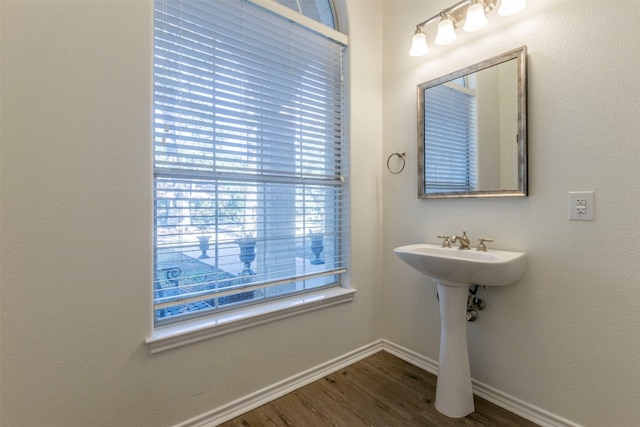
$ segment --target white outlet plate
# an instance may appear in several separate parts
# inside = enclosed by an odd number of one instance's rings
[[[569,216],[569,220],[594,220],[594,191],[583,191],[581,192],[569,192],[569,204],[568,208]]]

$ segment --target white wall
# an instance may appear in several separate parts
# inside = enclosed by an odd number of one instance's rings
[[[412,58],[407,55],[415,24],[454,3],[450,1],[388,0],[384,5],[384,156],[401,149],[407,150],[408,168],[401,175],[384,175],[384,338],[438,360],[439,322],[435,287],[392,255],[393,247],[414,242],[436,242],[435,234],[454,234],[466,229],[472,238],[491,237],[496,241],[490,247],[525,251],[530,255],[524,279],[512,286],[479,291],[488,304],[476,322],[468,325],[472,375],[475,379],[550,412],[586,426],[640,426],[640,337],[638,317],[640,302],[640,140],[638,135],[640,80],[640,33],[637,29],[640,1],[605,1],[530,0],[522,13],[506,19],[491,14],[489,28],[477,34],[460,34],[457,43],[440,48],[430,40],[431,51],[427,57]],[[525,44],[529,47],[529,137],[530,195],[527,199],[417,200],[415,85]],[[568,222],[567,217],[567,191],[594,190],[596,206],[594,222]]]
[[[7,1],[1,1],[1,161],[0,269],[2,273],[1,330],[1,426],[167,426],[182,422],[378,339],[380,310],[375,311],[381,278],[381,202],[379,192],[382,137],[382,100],[381,4],[357,1],[349,5],[352,48],[352,124],[353,250],[350,282],[358,291],[354,302],[279,321],[151,356],[143,341],[151,331],[151,149],[150,142],[152,1]]]
[[[0,2],[1,72],[0,266],[1,278],[1,426],[171,426],[383,337],[437,360],[439,325],[435,288],[392,256],[391,248],[406,243],[435,240],[435,234],[469,229],[469,235],[494,237],[493,247],[528,251],[529,263],[525,278],[514,286],[480,292],[489,305],[476,323],[469,324],[472,373],[476,379],[530,403],[586,426],[639,425],[640,336],[638,332],[640,220],[638,110],[638,1],[530,1],[525,12],[512,18],[491,18],[492,31],[462,36],[453,47],[433,47],[430,56],[418,60],[405,55],[416,21],[433,15],[452,1],[348,0],[352,54],[352,112],[353,266],[350,279],[358,291],[355,302],[273,323],[151,356],[142,341],[150,333],[151,232],[150,100],[151,1],[6,1]],[[418,200],[415,172],[415,84],[525,44],[529,46],[530,196],[526,199],[460,200]],[[567,222],[567,192],[571,190],[596,190],[596,222]],[[401,175],[381,174],[387,155],[401,148],[408,152],[408,166]]]

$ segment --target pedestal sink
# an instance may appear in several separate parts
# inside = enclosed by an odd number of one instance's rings
[[[466,332],[466,311],[469,285],[503,286],[515,283],[522,277],[526,264],[526,254],[521,252],[491,250],[486,252],[443,247],[433,244],[415,244],[395,248],[394,253],[408,265],[430,277],[437,286],[439,300],[441,328],[439,363],[435,407],[440,412],[452,418],[463,417],[474,411]]]

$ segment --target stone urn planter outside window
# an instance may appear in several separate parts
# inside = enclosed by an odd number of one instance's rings
[[[244,270],[237,275],[240,277],[254,276],[256,273],[251,270],[251,264],[255,259],[256,256],[255,251],[255,247],[258,240],[252,237],[245,237],[240,239],[235,240],[235,243],[239,245],[240,251],[239,255],[240,261],[244,263]]]
[[[319,265],[324,264],[324,260],[320,259],[320,255],[323,251],[324,248],[323,243],[323,238],[324,236],[322,232],[317,233],[309,232],[309,237],[311,240],[311,250],[315,257],[309,262],[313,265]]]
[[[200,235],[202,236],[197,236],[197,237],[199,241],[199,249],[200,249],[202,253],[199,257],[199,259],[204,259],[209,258],[207,251],[210,247],[209,242],[211,236],[210,236]]]

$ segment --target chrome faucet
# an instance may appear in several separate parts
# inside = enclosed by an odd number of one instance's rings
[[[462,236],[453,236],[451,240],[452,244],[453,243],[459,242],[459,247],[458,249],[462,250],[466,249],[470,249],[470,241],[466,234],[466,230],[465,229]]]

